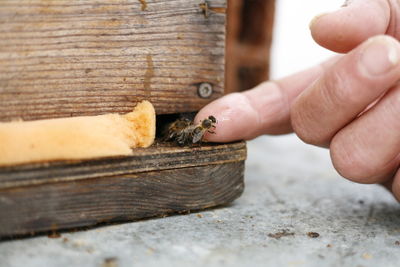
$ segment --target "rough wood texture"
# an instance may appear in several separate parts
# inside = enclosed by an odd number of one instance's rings
[[[84,115],[95,115],[112,112],[125,113],[131,111],[135,103],[143,99],[151,100],[158,114],[164,114],[196,111],[206,104],[224,93],[224,65],[226,0],[118,0],[114,1],[78,0],[20,0],[0,0],[0,121],[19,119],[27,120]],[[0,237],[5,237],[86,226],[92,226],[100,223],[133,220],[173,213],[207,208],[228,203],[240,196],[244,188],[243,175],[246,147],[244,142],[220,145],[204,145],[200,147],[177,147],[166,144],[158,144],[146,149],[136,149],[134,156],[78,161],[62,161],[0,168]],[[209,98],[202,98],[198,92],[198,86],[203,83],[211,84],[213,92]]]
[[[20,118],[26,120],[83,115],[94,115],[112,112],[128,113],[138,100],[147,99],[153,103],[158,114],[196,111],[210,101],[222,95],[224,82],[225,12],[226,0],[208,0],[207,17],[204,8],[204,0],[138,0],[134,1],[56,0],[52,1],[38,0],[1,0],[0,8],[0,121],[7,121]],[[210,98],[204,99],[198,96],[197,89],[198,85],[204,82],[212,84],[214,90]]]
[[[94,225],[104,222],[124,221],[164,215],[177,212],[207,208],[228,203],[240,196],[244,188],[243,175],[246,150],[244,142],[232,144],[205,146],[193,149],[160,146],[139,151],[137,156],[110,159],[106,160],[74,162],[56,162],[45,165],[28,165],[17,168],[0,168],[0,236],[23,235],[38,232]]]
[[[167,144],[155,145],[149,148],[135,149],[135,154],[130,156],[106,158],[94,160],[72,161],[59,161],[50,163],[32,164],[8,167],[0,167],[0,190],[7,188],[12,188],[22,186],[30,186],[48,183],[72,181],[84,179],[97,178],[105,176],[110,176],[151,171],[156,171],[168,169],[176,169],[197,166],[203,166],[211,164],[219,164],[231,162],[242,161],[246,159],[246,146],[244,142],[218,145],[210,145],[192,148],[188,147],[180,147],[172,146]]]

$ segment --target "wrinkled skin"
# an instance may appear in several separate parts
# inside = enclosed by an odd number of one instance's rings
[[[276,81],[268,81],[246,92],[230,94],[209,104],[198,113],[196,120],[213,113],[219,123],[214,135],[206,135],[207,141],[224,142],[244,139],[248,140],[264,134],[281,134],[294,132],[307,143],[328,148],[335,168],[343,177],[359,183],[379,183],[391,190],[396,198],[400,201],[400,174],[399,170],[400,156],[400,86],[397,82],[400,77],[400,0],[354,0],[346,1],[345,5],[334,12],[319,15],[312,20],[310,27],[312,36],[317,43],[326,48],[343,54],[311,68]]]

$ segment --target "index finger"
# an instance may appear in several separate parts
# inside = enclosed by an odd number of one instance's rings
[[[238,140],[249,140],[263,134],[281,134],[288,133],[292,131],[290,120],[290,106],[296,97],[319,77],[325,70],[337,60],[337,56],[321,64],[279,80],[266,82],[261,84],[255,88],[241,93],[237,93],[229,94],[207,105],[196,115],[195,122],[197,123],[208,116],[213,115],[217,120],[215,134],[210,134],[206,133],[205,140],[216,142],[228,142]]]

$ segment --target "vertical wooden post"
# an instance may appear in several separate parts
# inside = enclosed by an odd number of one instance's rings
[[[275,0],[228,0],[228,7],[226,57],[226,78],[225,93],[240,91],[252,88],[263,81],[268,79],[269,71],[269,66],[270,50],[272,39],[274,16]]]

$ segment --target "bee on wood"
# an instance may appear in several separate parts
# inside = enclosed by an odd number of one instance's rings
[[[192,125],[192,121],[190,119],[186,118],[181,118],[171,123],[164,134],[164,139],[165,141],[174,140],[179,136],[181,135],[184,130]]]
[[[179,146],[192,145],[198,143],[200,143],[205,133],[208,132],[213,134],[216,133],[212,130],[216,128],[215,124],[218,122],[214,116],[209,116],[209,117],[201,121],[198,125],[194,125],[192,121],[188,119],[184,118],[179,119],[174,122],[169,126],[165,135],[165,141],[174,140]]]

